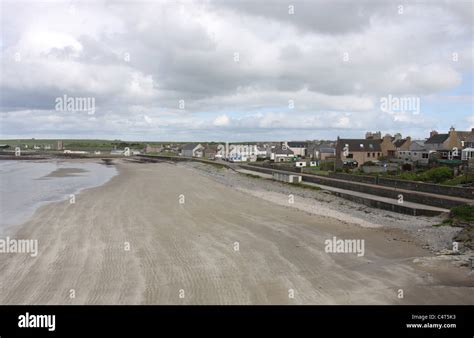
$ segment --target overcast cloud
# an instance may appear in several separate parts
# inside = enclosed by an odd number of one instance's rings
[[[471,1],[433,1],[404,3],[399,1],[201,1],[60,1],[38,2],[2,1],[0,136],[4,138],[55,137],[80,138],[84,137],[144,140],[263,140],[335,138],[339,136],[361,137],[366,130],[401,133],[424,138],[431,129],[445,131],[452,125],[459,129],[474,128],[473,91],[473,6]],[[383,112],[380,108],[380,98],[389,96],[421,98],[420,112],[405,111]],[[94,114],[81,111],[56,111],[55,100],[65,95],[72,97],[94,97],[96,106]]]

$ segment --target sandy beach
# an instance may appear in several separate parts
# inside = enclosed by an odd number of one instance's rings
[[[166,163],[144,164],[121,161],[116,164],[119,174],[102,186],[85,190],[78,194],[73,205],[67,201],[52,203],[40,208],[31,220],[22,225],[14,237],[39,240],[38,257],[21,254],[0,254],[0,304],[474,304],[474,278],[467,267],[455,266],[448,261],[434,259],[435,254],[420,245],[409,233],[397,228],[362,226],[350,221],[307,212],[282,204],[280,195],[274,195],[272,202],[247,188],[232,187],[203,174],[195,168]],[[335,237],[345,239],[360,239],[365,241],[365,253],[362,257],[349,253],[325,253],[325,240]],[[417,219],[403,216],[403,223],[416,223]],[[419,219],[424,226],[430,221]]]

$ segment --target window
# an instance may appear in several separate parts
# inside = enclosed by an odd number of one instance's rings
[[[353,158],[353,154],[351,153],[352,154],[348,154],[347,158]]]
[[[373,157],[375,157],[375,153],[373,153]]]
[[[379,154],[376,156],[380,157],[380,153],[376,153]]]
[[[367,157],[370,157],[370,153],[367,153]]]
[[[364,145],[362,144],[360,144],[360,148],[364,148]]]

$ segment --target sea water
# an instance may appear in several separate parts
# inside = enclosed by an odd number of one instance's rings
[[[69,199],[70,194],[78,194],[81,190],[101,185],[105,183],[118,173],[115,166],[98,163],[86,162],[44,161],[20,161],[0,160],[0,234],[16,225],[21,224],[29,219],[39,207],[47,203]],[[51,174],[60,169],[75,169],[71,174],[55,176]]]

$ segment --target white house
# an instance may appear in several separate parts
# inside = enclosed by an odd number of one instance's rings
[[[271,159],[275,162],[290,162],[295,156],[294,152],[292,150],[285,146],[280,146],[273,149],[272,150]]]
[[[256,146],[255,153],[255,154],[257,157],[258,158],[266,158],[267,156],[267,149],[264,147],[260,146]]]

